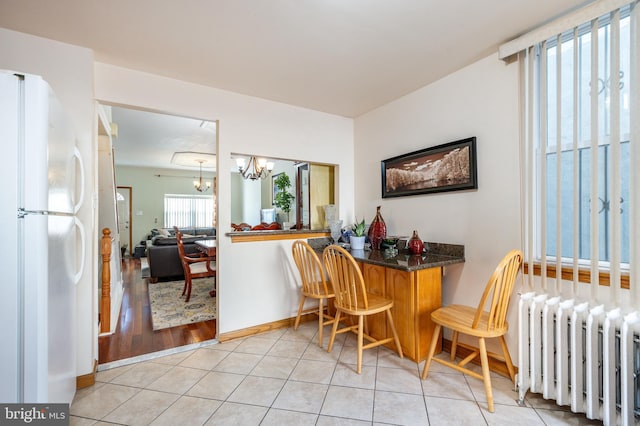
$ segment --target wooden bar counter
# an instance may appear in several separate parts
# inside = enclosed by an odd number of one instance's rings
[[[426,358],[434,327],[430,318],[431,312],[441,307],[442,294],[441,289],[443,267],[464,262],[464,246],[447,244],[425,243],[426,253],[419,255],[411,255],[405,250],[400,250],[396,256],[386,257],[384,251],[350,251],[361,269],[366,284],[370,292],[392,299],[394,303],[392,313],[404,355],[418,363]],[[374,337],[379,338],[390,336],[384,314],[384,312],[368,318],[369,333]],[[314,244],[318,252],[322,252],[322,247]],[[442,350],[438,346],[437,353]]]

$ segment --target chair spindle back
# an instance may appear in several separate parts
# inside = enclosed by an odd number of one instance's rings
[[[318,296],[329,294],[321,262],[311,246],[303,240],[296,240],[292,246],[292,253],[294,261],[299,271],[301,278],[304,292]]]
[[[185,256],[185,252],[184,245],[182,238],[182,235],[178,228],[174,226],[175,235],[177,243],[177,246],[181,262],[183,266],[183,268],[188,268],[188,264],[184,261]]]
[[[348,251],[341,247],[336,245],[331,245],[326,247],[323,253],[323,262],[328,275],[334,287],[335,299],[335,303],[341,307],[349,310],[368,309],[369,307],[367,295],[363,277],[359,268],[355,260]]]
[[[474,317],[473,328],[477,328],[486,305],[489,301],[489,316],[487,324],[487,330],[498,329],[505,327],[506,321],[506,316],[515,281],[523,260],[523,255],[521,251],[516,249],[511,251],[503,258],[494,271],[486,286]]]

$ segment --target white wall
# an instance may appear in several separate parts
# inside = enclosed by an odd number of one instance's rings
[[[476,305],[481,295],[487,280],[500,259],[512,248],[520,248],[520,212],[518,128],[518,85],[517,64],[506,65],[493,54],[432,84],[355,119],[355,144],[356,160],[355,171],[356,215],[370,222],[375,215],[376,206],[380,204],[389,234],[409,235],[416,229],[423,240],[465,245],[466,258],[464,265],[447,267],[443,281],[443,305],[452,303]],[[380,161],[409,152],[465,138],[477,136],[478,172],[478,190],[381,199]],[[512,326],[507,339],[512,353],[516,353],[517,329]],[[513,305],[509,316],[511,324],[517,324]]]
[[[112,137],[106,133],[110,125],[110,118],[101,106],[97,105],[98,133],[97,137],[98,155],[97,167],[98,185],[97,197],[99,206],[98,213],[98,228],[101,233],[100,239],[104,236],[103,232],[105,228],[110,230],[111,244],[110,269],[110,294],[109,332],[116,333],[124,292],[124,286],[122,272],[120,236],[118,232],[118,222],[116,204],[116,183],[114,177],[114,167]],[[102,332],[106,323],[107,313],[102,310],[101,302],[99,304],[101,323],[100,331]],[[98,267],[101,278],[103,269],[102,263],[98,261]],[[102,298],[102,283],[98,286],[100,295]],[[102,243],[99,254],[102,255]]]
[[[96,98],[103,102],[133,106],[202,119],[219,121],[217,156],[218,198],[218,297],[219,311],[218,332],[223,333],[285,318],[295,315],[298,294],[290,274],[290,242],[233,243],[222,231],[231,224],[231,152],[249,153],[272,158],[293,158],[337,165],[339,206],[341,217],[353,217],[353,184],[354,178],[353,121],[349,119],[158,76],[100,63],[95,63],[95,80]]]
[[[243,207],[244,203],[243,190],[243,179],[239,173],[232,173],[230,182],[231,188],[230,192],[234,195],[231,200],[230,205],[230,222],[238,224],[243,222]]]
[[[242,198],[242,204],[241,217],[237,219],[235,217],[231,217],[231,223],[246,223],[253,225],[260,223],[260,210],[262,203],[261,199],[262,195],[262,181],[256,181],[241,179],[240,182]],[[238,197],[235,193],[233,198]],[[223,229],[228,229],[228,227],[224,227]],[[234,176],[234,180],[238,177]]]
[[[199,193],[194,187],[193,182],[199,175],[199,171],[185,170],[175,170],[158,168],[144,167],[116,166],[115,170],[117,186],[128,186],[132,188],[132,216],[131,221],[132,239],[131,246],[132,254],[136,245],[145,240],[151,230],[171,226],[164,223],[164,194],[185,194],[195,196],[204,196],[213,197],[212,189]],[[214,182],[215,172],[210,171],[202,171],[203,181]]]
[[[87,49],[29,35],[0,28],[0,68],[26,73],[40,75],[50,84],[74,123],[78,147],[84,160],[86,176],[85,183],[85,201],[78,214],[86,229],[86,258],[88,262],[77,288],[77,375],[84,375],[93,371],[93,364],[97,357],[97,285],[91,284],[97,282],[97,250],[98,238],[94,205],[95,184],[96,180],[95,174],[97,158],[97,148],[94,139],[95,130],[93,94],[93,53]]]

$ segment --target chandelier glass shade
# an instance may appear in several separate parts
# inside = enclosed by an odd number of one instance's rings
[[[274,168],[274,163],[262,158],[256,159],[256,156],[251,156],[248,163],[246,161],[244,157],[236,158],[236,162],[239,172],[244,179],[253,180],[263,179],[267,177]]]
[[[211,182],[209,181],[203,181],[202,172],[202,164],[205,160],[196,160],[200,163],[200,168],[199,179],[193,181],[194,187],[197,191],[202,192],[204,192],[211,188]]]

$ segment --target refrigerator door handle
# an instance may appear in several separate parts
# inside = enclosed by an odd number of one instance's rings
[[[86,258],[85,247],[86,249],[85,231],[84,227],[81,221],[76,217],[74,217],[74,225],[78,228],[80,236],[81,243],[80,256],[80,264],[79,269],[74,276],[73,280],[75,285],[77,285],[84,271],[84,267]]]
[[[80,192],[78,200],[75,204],[73,210],[74,214],[78,212],[84,201],[84,184],[85,174],[84,165],[81,154],[77,146],[74,146],[73,156],[76,159],[79,166],[79,179],[76,179],[76,182],[80,181]]]

